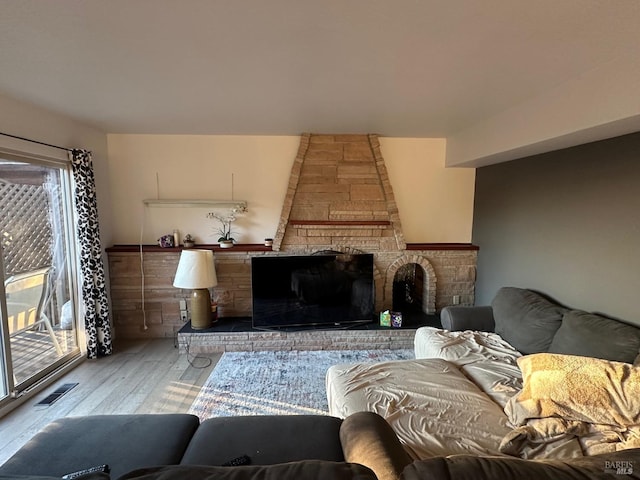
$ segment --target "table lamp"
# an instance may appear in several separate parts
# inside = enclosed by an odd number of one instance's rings
[[[211,297],[208,289],[217,285],[217,280],[214,263],[214,256],[211,250],[188,249],[190,250],[182,250],[173,285],[174,287],[186,289],[192,289],[191,302],[191,325],[193,329],[205,329],[211,327],[212,323],[211,304]]]

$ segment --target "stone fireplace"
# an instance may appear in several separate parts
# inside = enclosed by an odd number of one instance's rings
[[[260,255],[311,254],[323,250],[374,254],[374,280],[377,312],[393,308],[394,281],[407,265],[419,270],[421,310],[426,314],[434,314],[450,303],[473,304],[478,247],[467,244],[409,244],[405,242],[397,206],[376,135],[326,135],[304,134],[291,170],[288,186],[272,248],[256,245],[238,245],[231,249],[221,250],[216,246],[198,246],[215,250],[218,285],[212,291],[222,317],[250,317],[252,313],[251,258]],[[142,256],[138,245],[117,245],[108,249],[113,319],[118,338],[173,337],[184,324],[180,319],[179,302],[185,298],[184,292],[171,286],[181,249],[144,246]],[[248,341],[253,349],[334,348],[353,348],[353,342],[344,342],[343,334],[322,332],[303,334],[296,340],[283,339],[284,333],[274,332],[245,333],[218,337],[213,347],[198,336],[190,340],[193,346],[202,341],[201,351],[245,349]],[[412,342],[412,331],[395,329],[357,337],[356,343],[363,348],[404,348]]]
[[[436,273],[429,260],[417,252],[407,252],[398,210],[377,135],[324,135],[306,134],[301,137],[300,146],[292,168],[286,196],[274,243],[274,250],[295,253],[310,253],[323,250],[333,250],[348,253],[374,253],[376,266],[376,310],[391,309],[394,277],[400,268],[408,264],[416,264],[424,270],[424,284],[422,312],[429,314],[436,313]]]

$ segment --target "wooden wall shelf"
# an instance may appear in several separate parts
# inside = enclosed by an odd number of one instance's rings
[[[407,244],[406,249],[409,250],[458,250],[456,251],[464,250],[475,251],[480,250],[478,246],[468,243],[410,243],[412,244]]]
[[[426,250],[475,251],[480,250],[478,246],[468,243],[412,243],[406,245],[406,250]],[[216,244],[197,244],[192,248],[199,249],[207,249],[219,252],[226,252],[230,253],[237,252],[267,252],[272,251],[272,247],[268,247],[261,244],[237,244],[230,248],[221,248]],[[117,252],[140,252],[140,245],[124,244],[119,244],[106,248],[106,253]],[[161,247],[157,245],[142,245],[143,252],[179,252],[183,250],[183,247]]]
[[[195,199],[191,200],[187,199],[146,199],[142,201],[146,206],[153,207],[164,207],[183,208],[206,207],[229,208],[237,208],[242,210],[246,210],[248,202],[240,200],[235,201],[233,200],[215,200]]]
[[[237,244],[230,248],[221,248],[216,244],[197,244],[191,249],[203,249],[212,250],[216,252],[222,252],[233,253],[234,251],[239,252],[247,252],[254,251],[259,252],[272,251],[272,247],[268,247],[262,244]],[[140,245],[124,244],[126,245],[116,245],[106,248],[106,253],[125,252],[139,252],[141,247]],[[142,252],[180,252],[185,249],[182,247],[161,247],[157,245],[142,245]]]
[[[347,226],[390,226],[392,222],[388,221],[346,220],[289,220],[288,225],[305,226],[336,226],[340,227]]]

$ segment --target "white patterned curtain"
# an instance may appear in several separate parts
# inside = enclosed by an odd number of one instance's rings
[[[74,198],[77,217],[77,240],[80,252],[80,266],[82,281],[82,296],[85,307],[85,317],[84,321],[87,340],[87,358],[94,358],[112,354],[112,337],[104,267],[101,249],[94,175],[91,154],[90,150],[72,150],[70,154],[75,185]]]

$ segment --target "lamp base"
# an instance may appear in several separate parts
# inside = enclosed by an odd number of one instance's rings
[[[192,291],[191,302],[191,327],[196,330],[209,328],[212,326],[211,311],[211,300],[209,290],[205,288],[200,289],[195,289]]]

